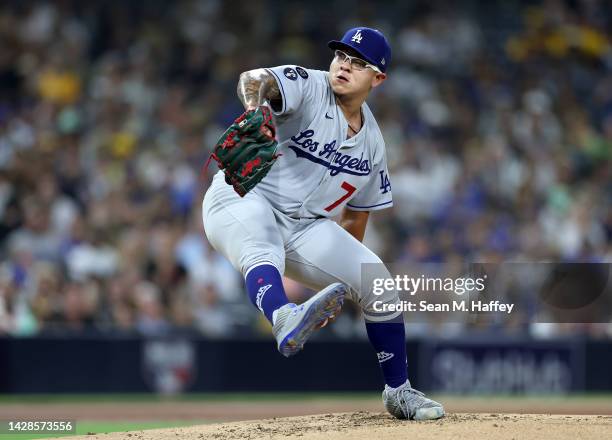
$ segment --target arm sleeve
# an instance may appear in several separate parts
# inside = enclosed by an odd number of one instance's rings
[[[285,65],[265,69],[273,75],[278,85],[282,99],[282,109],[273,112],[276,116],[289,115],[300,111],[303,103],[315,94],[316,81],[321,81],[317,72],[298,66]]]
[[[386,155],[384,155],[382,161],[374,169],[367,185],[362,188],[346,205],[348,209],[356,211],[372,211],[385,209],[393,206],[391,186],[386,161]]]

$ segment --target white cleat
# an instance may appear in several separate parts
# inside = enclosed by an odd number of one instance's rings
[[[330,318],[334,317],[341,309],[347,289],[343,283],[333,283],[299,306],[292,303],[286,305],[278,309],[275,323],[273,327],[273,333],[278,343],[278,351],[286,357],[293,356],[299,352],[314,331],[324,326]]]
[[[434,420],[442,417],[446,414],[441,404],[425,397],[423,393],[411,387],[411,383],[407,380],[404,384],[396,388],[386,386],[382,394],[384,406],[390,414],[399,419],[408,419],[421,421],[424,420]]]

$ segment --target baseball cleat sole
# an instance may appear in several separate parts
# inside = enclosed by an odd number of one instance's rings
[[[295,328],[286,335],[278,346],[279,351],[286,357],[290,357],[302,350],[305,343],[313,332],[326,324],[330,317],[335,316],[341,309],[346,292],[346,287],[341,283],[336,283],[329,286],[318,293],[309,300],[303,304],[306,309]]]

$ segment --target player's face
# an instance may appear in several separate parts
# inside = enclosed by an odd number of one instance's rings
[[[332,88],[335,94],[340,96],[351,95],[358,96],[362,95],[366,96],[371,89],[381,84],[386,78],[386,74],[377,72],[371,68],[366,66],[368,63],[359,58],[358,53],[348,48],[341,51],[336,52],[330,66],[329,73],[329,77]],[[350,57],[355,57],[360,59],[348,60],[344,53]]]

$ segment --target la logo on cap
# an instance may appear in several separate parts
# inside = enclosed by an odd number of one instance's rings
[[[362,39],[361,30],[357,30],[356,32],[351,39],[351,41],[358,43],[360,43]]]

